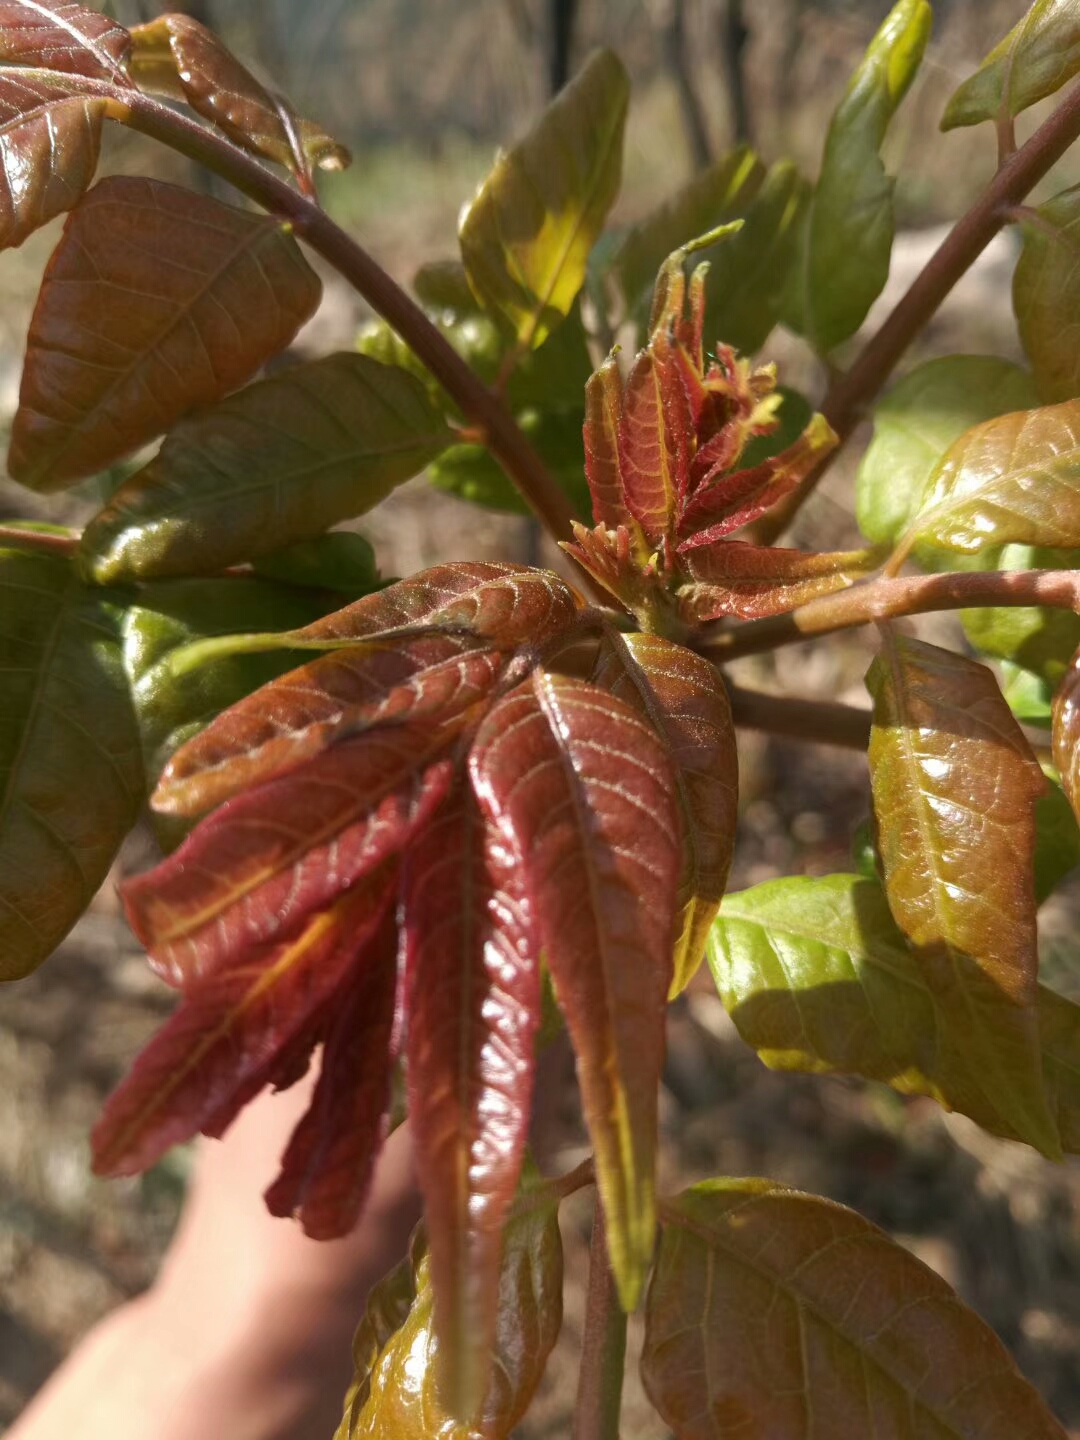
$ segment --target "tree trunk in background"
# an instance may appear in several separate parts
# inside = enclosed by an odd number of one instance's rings
[[[695,170],[704,169],[712,160],[712,148],[701,102],[695,87],[686,50],[684,0],[670,0],[666,23],[663,28],[663,44],[666,63],[676,82],[685,130]]]
[[[744,0],[728,0],[721,22],[721,54],[735,139],[736,143],[752,143],[752,128],[745,83],[745,51],[749,36],[744,13]]]
[[[569,78],[575,16],[577,7],[577,0],[548,0],[549,23],[548,27],[549,93],[553,96],[561,90]]]

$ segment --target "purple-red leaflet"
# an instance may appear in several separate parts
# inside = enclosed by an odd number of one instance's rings
[[[677,508],[688,482],[692,428],[689,403],[685,387],[672,360],[672,345],[665,335],[659,334],[637,357],[625,384],[618,440],[619,461],[626,504],[641,527],[649,544],[655,546],[673,537]]]
[[[681,553],[678,560],[688,580],[677,588],[679,614],[692,626],[722,617],[757,618],[783,613],[818,596],[849,587],[874,564],[868,552],[805,552],[779,547],[762,547],[739,541],[721,540],[710,546]]]

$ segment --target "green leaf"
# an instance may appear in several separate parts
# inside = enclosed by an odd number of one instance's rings
[[[369,541],[359,533],[348,531],[334,531],[306,541],[301,541],[257,558],[252,564],[256,574],[290,585],[335,590],[356,598],[379,588],[381,582],[374,551]]]
[[[253,579],[202,579],[167,583],[145,588],[138,603],[126,611],[122,624],[123,660],[136,712],[146,772],[152,787],[177,748],[202,730],[215,715],[308,657],[289,651],[253,656],[224,656],[194,670],[176,671],[170,662],[173,651],[198,639],[272,626],[286,629],[305,625],[325,611],[312,595]],[[172,849],[190,829],[189,823],[154,813],[155,830],[164,849]]]
[[[934,359],[919,366],[902,379],[879,404],[874,414],[874,435],[860,465],[856,485],[856,514],[860,529],[873,542],[895,544],[907,529],[936,466],[954,442],[974,425],[1012,411],[1029,409],[1039,404],[1032,377],[1019,367],[995,357],[958,355]]]
[[[866,681],[875,701],[869,756],[878,844],[890,908],[915,951],[953,1039],[1009,1124],[1030,1143],[1053,1158],[1060,1154],[1059,1140],[1047,1104],[1039,1061],[1036,992],[1038,962],[1033,875],[1036,799],[1045,792],[1045,780],[990,671],[971,660],[888,630]]]
[[[971,555],[992,545],[1018,544],[1071,549],[1080,547],[1080,400],[1057,405],[1007,414],[974,427],[957,440],[936,467],[911,521],[903,546],[924,544]]]
[[[700,1183],[666,1204],[661,1244],[649,1292],[641,1369],[646,1391],[677,1440],[716,1440],[738,1436],[803,1440],[815,1433],[830,1440],[867,1440],[873,1436],[932,1440],[1065,1440],[1065,1433],[988,1326],[962,1304],[946,1282],[877,1227],[839,1204],[758,1179],[716,1179]]]
[[[100,182],[72,211],[46,273],[29,332],[18,411],[13,422],[8,466],[12,478],[38,491],[58,490],[105,468],[162,434],[194,407],[214,403],[245,382],[288,343],[319,302],[321,286],[285,225],[272,217],[259,216],[164,182],[116,175]]]
[[[623,135],[628,98],[628,77],[613,52],[599,51],[552,103],[523,141],[501,156],[462,219],[460,238],[462,255],[471,286],[486,308],[504,321],[522,349],[537,347],[567,314],[584,280],[589,252],[599,235],[620,185]]]
[[[1051,723],[1051,707],[1054,689],[1043,678],[1004,660],[999,667],[1002,679],[1002,693],[1014,716],[1023,723],[1049,727]]]
[[[1080,617],[1067,609],[1053,607],[977,607],[959,613],[967,637],[976,650],[991,657],[1008,660],[1042,678],[1053,687],[1061,680],[1075,651],[1080,645]],[[1080,557],[1076,551],[1053,551],[1018,545],[1008,545],[995,558],[996,568],[1006,571],[1041,569],[1073,568]]]
[[[34,970],[53,951],[93,899],[135,819],[144,794],[138,735],[121,663],[114,607],[106,596],[80,584],[73,564],[64,558],[9,544],[0,547],[0,664],[5,676],[0,692],[0,981],[14,980]]]
[[[834,875],[820,878],[788,877],[725,896],[722,912],[711,933],[708,958],[720,997],[742,1037],[769,1067],[784,1071],[854,1074],[889,1085],[902,1093],[930,1096],[947,1109],[960,1111],[994,1134],[1025,1139],[1000,1108],[992,1083],[959,1043],[944,1006],[928,984],[920,959],[897,926],[877,876]],[[1057,997],[1041,985],[1038,994],[1042,1069],[1049,1103],[1067,1150],[1074,1150],[1080,1134],[1080,1084],[1062,1079],[1063,1068],[1080,1068],[1080,1027],[1051,1041],[1045,1032],[1045,1016],[1058,1013]],[[1048,844],[1059,820],[1056,808],[1046,840]]]
[[[495,1364],[484,1402],[469,1424],[458,1424],[445,1410],[436,1388],[438,1346],[432,1328],[433,1309],[426,1244],[421,1230],[414,1238],[409,1257],[374,1290],[354,1342],[355,1377],[335,1440],[427,1440],[436,1435],[458,1440],[505,1440],[527,1411],[561,1327],[563,1270],[557,1199],[534,1184],[524,1186],[503,1238]]]
[[[1061,882],[1080,862],[1080,827],[1062,787],[1049,776],[1047,793],[1036,803],[1036,843],[1034,861],[1036,903],[1041,905]]]
[[[451,435],[414,376],[359,355],[338,354],[277,372],[211,409],[190,416],[173,429],[156,458],[118,489],[109,505],[88,526],[82,541],[83,558],[97,581],[212,573],[238,561],[273,552],[284,544],[320,534],[330,525],[369,510],[398,485],[415,474],[448,444]]]
[[[1014,116],[1057,90],[1080,70],[1080,8],[1075,0],[1035,0],[1025,15],[986,58],[978,70],[953,93],[940,126],[944,130]]]
[[[775,414],[778,427],[770,433],[751,438],[739,458],[738,469],[746,471],[751,470],[795,445],[806,430],[819,427],[814,423],[814,409],[805,397],[790,387],[779,385],[774,393],[781,399]]]
[[[799,242],[800,251],[787,292],[785,319],[822,354],[832,350],[857,330],[886,283],[894,234],[893,186],[879,155],[890,122],[916,74],[930,34],[932,17],[929,0],[899,0],[880,27],[833,117],[826,138],[820,174],[804,215]]]
[[[1080,396],[1080,358],[1071,337],[1080,323],[1080,292],[1076,284],[1076,269],[1080,248],[1080,187],[1074,187],[1058,195],[1031,212],[1022,212],[1023,248],[1013,277],[1013,304],[1022,343],[1031,364],[1041,400],[1053,403]]]
[[[575,410],[547,409],[530,409],[517,414],[519,425],[582,517],[589,514],[589,496],[583,465],[582,435],[583,411],[579,408]],[[465,444],[448,447],[429,467],[429,478],[433,486],[490,509],[518,514],[531,514],[520,493],[485,446]]]
[[[629,314],[639,315],[643,325],[647,322],[653,286],[661,266],[671,254],[693,237],[703,235],[720,225],[743,216],[764,182],[767,170],[756,154],[745,146],[729,152],[696,175],[662,205],[629,230],[609,264]]]
[[[791,162],[783,161],[771,166],[759,191],[738,214],[744,221],[743,227],[713,251],[705,285],[707,301],[705,331],[707,348],[723,341],[744,354],[758,352],[781,317],[785,288],[797,253],[798,221],[809,196],[809,188]]]

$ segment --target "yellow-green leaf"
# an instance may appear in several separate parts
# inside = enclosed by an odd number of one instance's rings
[[[1050,403],[1072,399],[1080,394],[1080,359],[1074,337],[1080,324],[1080,291],[1076,283],[1077,262],[1080,257],[1080,187],[1072,187],[1021,218],[1024,244],[1013,278],[1013,303],[1021,340],[1032,365],[1034,376],[1042,400]]]
[[[943,130],[1014,116],[1057,90],[1080,70],[1080,4],[1075,0],[1035,0],[1021,20],[988,55],[977,71],[957,89],[950,100],[940,126]]]

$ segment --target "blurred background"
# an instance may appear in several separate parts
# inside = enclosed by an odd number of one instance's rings
[[[736,141],[750,141],[768,162],[789,155],[813,176],[825,125],[851,71],[888,7],[887,0],[455,0],[190,0],[185,5],[116,0],[96,6],[131,24],[179,8],[219,30],[247,63],[353,150],[352,169],[321,182],[325,204],[403,282],[424,262],[454,255],[458,211],[488,170],[496,147],[522,131],[570,69],[598,43],[614,46],[634,79],[623,192],[612,222],[630,224]],[[666,1190],[714,1173],[767,1175],[853,1204],[936,1268],[994,1326],[1064,1422],[1080,1437],[1080,1161],[1055,1168],[1024,1147],[992,1140],[964,1119],[861,1082],[773,1075],[740,1043],[704,975],[673,1009],[662,1106]],[[37,977],[0,992],[0,1433],[94,1319],[150,1282],[184,1196],[189,1155],[181,1148],[139,1181],[99,1183],[89,1176],[87,1136],[103,1098],[170,1007],[171,996],[150,974],[117,909],[116,880],[151,863],[152,841],[136,833],[89,914]],[[898,239],[889,289],[874,314],[895,300],[996,165],[992,126],[940,135],[936,126],[950,93],[1026,8],[1025,0],[935,0],[936,32],[925,64],[887,139],[886,164],[897,174]],[[858,754],[743,735],[742,815],[733,889],[784,874],[850,869],[851,834],[870,809],[865,760]],[[417,480],[358,525],[375,542],[384,575],[405,574],[441,559],[524,558],[534,553],[528,521],[469,507]],[[952,296],[904,366],[941,352],[1018,354],[1009,303],[1014,240],[1003,235]],[[864,703],[870,640],[856,634],[840,644],[802,646],[743,663],[739,678],[758,687]],[[24,337],[42,267],[59,231],[55,224],[0,260],[0,429],[14,412]],[[572,1399],[582,1297],[576,1285],[589,1210],[567,1205],[568,1287],[565,1333],[524,1436],[562,1435]],[[797,542],[813,548],[845,547],[855,536],[849,506],[858,439],[799,523]],[[1041,913],[1045,962],[1058,986],[1080,991],[1075,939],[1080,887],[1067,885]],[[297,343],[312,354],[351,345],[366,316],[362,302],[328,275],[325,303]],[[202,184],[181,161],[124,132],[110,134],[105,168]],[[0,479],[0,512],[80,524],[96,506],[92,490],[43,501]],[[782,380],[819,399],[824,378],[798,340],[778,330],[764,353],[779,362]],[[638,1391],[631,1362],[622,1434],[630,1440],[664,1433]],[[572,1076],[567,1075],[560,1164],[579,1158]],[[1038,191],[1043,196],[1080,180],[1080,154],[1070,155]],[[919,625],[926,637],[962,644],[948,618]],[[1020,119],[1021,140],[1046,111],[1040,106]]]

